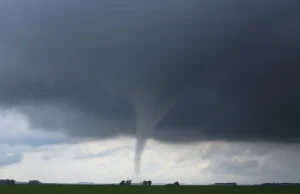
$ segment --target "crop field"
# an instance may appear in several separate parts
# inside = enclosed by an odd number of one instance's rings
[[[268,186],[263,187],[249,186],[239,186],[235,187],[225,186],[165,186],[133,186],[95,185],[2,185],[0,188],[0,194],[300,194],[300,187]]]

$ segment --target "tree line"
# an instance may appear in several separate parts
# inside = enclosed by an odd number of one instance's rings
[[[0,185],[15,185],[16,183],[17,182],[13,179],[0,179]],[[41,184],[41,182],[37,180],[31,180],[26,184]]]
[[[141,182],[140,185],[146,186],[150,186],[152,185],[152,181],[150,180],[146,181],[148,180],[145,180]],[[132,181],[128,179],[126,180],[127,181],[123,180],[118,184],[121,185],[131,185],[131,183]],[[178,186],[180,185],[178,181],[177,181],[172,184],[165,184],[168,186]]]
[[[0,186],[2,184],[9,185],[13,185],[17,182],[15,180],[11,179],[0,179]]]

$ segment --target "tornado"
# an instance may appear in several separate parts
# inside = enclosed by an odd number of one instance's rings
[[[155,130],[155,128],[157,125],[164,117],[170,110],[174,105],[174,101],[171,101],[163,105],[160,105],[154,97],[151,98],[151,96],[139,95],[139,98],[133,98],[135,99],[134,103],[134,107],[136,112],[136,134],[135,157],[134,161],[135,169],[136,176],[140,173],[142,154],[145,148],[148,138],[150,138],[152,134]]]
[[[142,153],[144,149],[146,144],[147,138],[137,138],[136,142],[135,151],[135,161],[134,159],[135,171],[135,172],[137,176],[140,172],[141,160]]]

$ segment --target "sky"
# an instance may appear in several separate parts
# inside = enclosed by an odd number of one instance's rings
[[[102,1],[22,0],[4,1],[0,2],[0,122],[0,178],[11,178],[21,181],[36,179],[46,182],[88,182],[109,183],[131,178],[136,183],[148,178],[155,183],[179,182],[204,184],[218,182],[258,183],[265,182],[300,182],[300,171],[296,169],[299,162],[300,124],[297,116],[300,110],[299,64],[300,34],[300,3],[296,1],[177,1]]]

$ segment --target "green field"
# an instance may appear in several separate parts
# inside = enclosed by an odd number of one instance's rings
[[[153,186],[149,187],[139,186],[112,186],[90,185],[9,185],[5,186],[3,184],[0,188],[0,194],[82,194],[136,194],[300,194],[300,187],[286,187],[272,186],[268,187],[242,186],[233,187],[225,186],[178,186],[180,187],[172,186]]]

